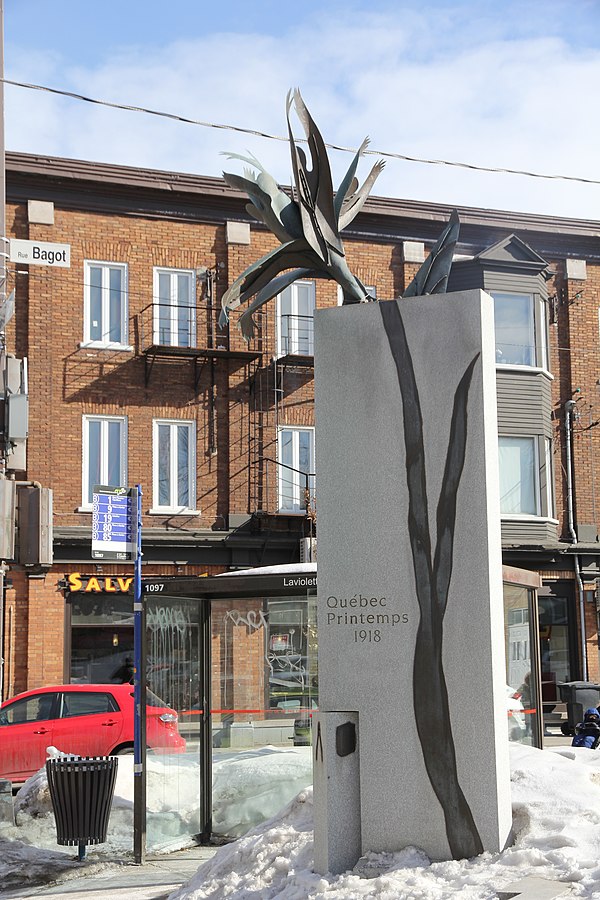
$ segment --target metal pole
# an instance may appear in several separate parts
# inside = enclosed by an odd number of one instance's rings
[[[212,832],[212,730],[211,707],[211,601],[203,596],[200,600],[200,619],[202,663],[200,671],[202,704],[200,754],[201,778],[200,791],[201,830],[198,838],[201,843],[209,843]]]
[[[145,602],[142,597],[141,584],[142,540],[142,485],[136,485],[135,500],[137,509],[136,524],[137,534],[134,570],[134,705],[135,712],[134,723],[134,861],[138,864],[145,863],[146,847],[146,703]]]
[[[578,544],[578,539],[574,518],[574,498],[572,462],[572,419],[576,409],[576,402],[571,399],[565,403],[566,465],[568,526],[573,544]],[[579,602],[582,673],[583,682],[588,680],[587,646],[585,622],[585,602],[583,586],[581,575],[579,555],[575,554],[574,559],[574,570],[577,586]]]

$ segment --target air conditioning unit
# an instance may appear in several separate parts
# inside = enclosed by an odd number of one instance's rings
[[[317,539],[308,537],[300,540],[300,563],[312,562],[316,562],[317,556]]]

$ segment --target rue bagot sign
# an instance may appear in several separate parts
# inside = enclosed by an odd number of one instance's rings
[[[10,261],[28,265],[43,265],[57,267],[70,267],[70,245],[68,244],[38,241],[10,239]]]

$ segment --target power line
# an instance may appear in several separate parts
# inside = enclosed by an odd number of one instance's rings
[[[260,137],[265,139],[288,143],[289,136],[275,135],[257,130],[228,124],[216,123],[185,117],[180,115],[139,106],[115,103],[47,86],[20,82],[8,79],[0,79],[6,84],[27,89],[40,91],[110,108],[147,114],[187,124],[208,128],[228,131]],[[549,180],[557,180],[585,184],[600,185],[600,179],[595,179],[559,174],[551,174],[501,167],[490,167],[464,162],[416,157],[389,151],[368,149],[363,152],[369,155],[431,165],[446,166],[496,174],[507,174]],[[357,149],[330,143],[325,143],[328,149],[355,154]],[[306,143],[305,139],[295,139],[299,142]]]

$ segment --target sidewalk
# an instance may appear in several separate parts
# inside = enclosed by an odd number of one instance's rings
[[[121,861],[98,873],[91,872],[87,875],[85,868],[81,869],[76,859],[77,848],[73,848],[73,869],[64,879],[47,884],[5,891],[0,890],[1,900],[21,900],[21,898],[44,897],[63,898],[67,900],[132,900],[162,900],[192,877],[202,863],[213,856],[217,846],[200,846],[171,854],[149,857],[144,865],[136,865],[128,861]]]

